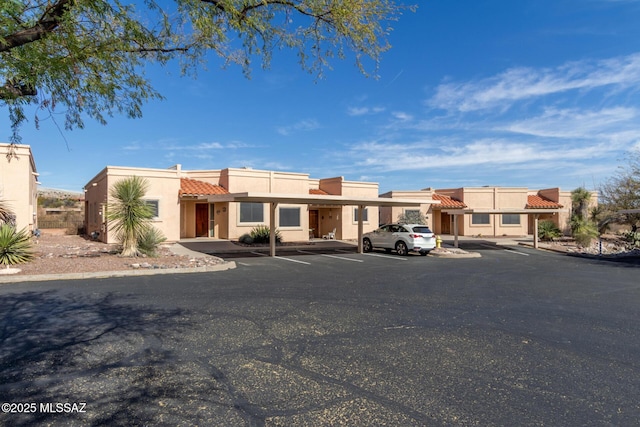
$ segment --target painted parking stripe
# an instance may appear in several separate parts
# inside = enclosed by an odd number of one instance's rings
[[[354,262],[365,262],[362,260],[355,259],[326,254],[320,254],[321,256],[338,259]],[[298,250],[297,252],[302,253],[314,255],[316,255],[316,253],[311,252],[302,250]]]
[[[310,263],[285,257],[284,257],[277,256],[273,258],[284,260],[301,264],[310,265]]]
[[[407,261],[407,258],[403,258],[398,256],[386,255],[379,254],[373,253],[364,253],[363,255],[380,257],[384,258]]]
[[[310,263],[302,261],[296,260],[289,258],[277,256],[271,258],[274,258],[284,260],[297,263],[308,265],[310,265]],[[266,256],[266,257],[270,256],[270,255],[258,252],[251,252],[251,253],[262,256]]]
[[[524,256],[530,256],[530,254],[525,253],[517,251],[513,249],[507,248],[502,249],[502,250],[507,252],[516,254]],[[496,249],[496,246],[489,245],[485,244],[479,244],[482,246],[493,249]]]

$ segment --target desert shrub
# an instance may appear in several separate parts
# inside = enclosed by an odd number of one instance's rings
[[[640,248],[640,232],[636,231],[628,231],[623,233],[624,240],[626,241],[627,245],[627,247],[631,249]]]
[[[425,216],[422,212],[415,210],[409,210],[411,211],[406,211],[398,215],[398,223],[409,224],[428,224]]]
[[[153,227],[147,227],[143,233],[140,236],[137,243],[139,252],[148,256],[154,257],[157,256],[157,252],[159,245],[166,241],[166,237],[157,228]]]
[[[256,227],[252,229],[249,236],[253,239],[254,243],[270,243],[270,228],[264,225]],[[275,230],[276,243],[280,243],[282,239],[279,230]]]
[[[539,238],[543,241],[551,241],[562,236],[562,232],[556,225],[553,221],[547,220],[543,220],[538,223],[538,232]]]
[[[249,233],[245,233],[238,239],[240,243],[246,244],[249,245],[255,242],[254,241],[254,240]]]
[[[579,246],[586,247],[590,245],[593,239],[597,238],[599,235],[598,230],[596,225],[587,220],[584,220],[577,216],[571,218],[570,224],[573,236],[576,242]]]
[[[32,260],[34,256],[32,248],[32,244],[30,238],[30,232],[25,229],[17,231],[16,228],[8,224],[4,224],[0,226],[0,264],[8,266],[17,264],[26,263]]]

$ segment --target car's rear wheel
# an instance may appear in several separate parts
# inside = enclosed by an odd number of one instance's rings
[[[363,251],[366,252],[371,252],[373,248],[370,239],[366,238],[364,239],[363,240]]]
[[[401,256],[405,256],[408,254],[408,250],[407,246],[403,241],[399,241],[398,243],[397,241],[395,248],[397,253]]]
[[[422,251],[421,250],[420,255],[424,256],[428,255],[429,251]]]

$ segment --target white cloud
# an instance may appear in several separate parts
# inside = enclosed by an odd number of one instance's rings
[[[436,94],[427,102],[430,106],[451,111],[467,112],[495,108],[507,109],[515,102],[575,90],[590,90],[610,86],[616,88],[637,87],[640,83],[640,53],[597,61],[585,61],[568,62],[558,67],[538,69],[523,67],[512,68],[495,76],[479,80],[457,83],[443,83],[436,88]]]
[[[284,136],[290,135],[290,134],[302,131],[311,131],[320,128],[318,121],[314,119],[304,119],[306,120],[301,120],[291,125],[283,126],[279,127],[276,129],[278,133]]]
[[[377,114],[385,111],[385,108],[381,107],[349,107],[347,110],[347,114],[350,116],[361,116],[366,115]]]
[[[514,142],[497,138],[484,138],[465,144],[451,144],[450,142],[436,141],[435,145],[441,142],[442,149],[426,149],[427,143],[421,142],[403,145],[393,144],[389,145],[378,142],[363,143],[353,147],[351,154],[360,159],[355,161],[361,166],[371,168],[377,171],[428,170],[438,169],[488,166],[499,169],[505,169],[515,167],[523,167],[528,164],[533,167],[543,166],[546,161],[552,163],[585,160],[590,160],[614,150],[611,146],[605,143],[574,147],[560,144],[553,146],[538,143]],[[388,155],[393,152],[393,156]]]
[[[547,108],[540,116],[515,121],[501,129],[512,132],[542,137],[565,138],[588,138],[601,137],[604,133],[609,132],[613,135],[621,135],[622,131],[629,127],[636,128],[636,121],[639,114],[637,109],[628,107],[613,107],[596,111],[592,110],[566,109]]]
[[[403,112],[397,111],[399,112],[394,112],[393,111],[392,116],[398,120],[403,121],[409,121],[413,120],[413,116],[410,114]]]

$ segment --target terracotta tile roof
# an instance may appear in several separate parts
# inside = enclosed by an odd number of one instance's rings
[[[191,196],[207,195],[226,194],[230,194],[224,187],[217,185],[193,179],[187,178],[181,178],[180,182],[181,186],[179,192],[179,196],[184,196],[182,195]]]
[[[564,207],[558,203],[539,195],[528,195],[528,202],[525,209],[556,209]]]
[[[320,189],[310,189],[309,192],[310,195],[328,195],[330,194],[325,191]]]
[[[433,193],[432,198],[436,200],[440,201],[440,204],[432,205],[437,208],[464,208],[467,206],[462,202],[449,196]]]

